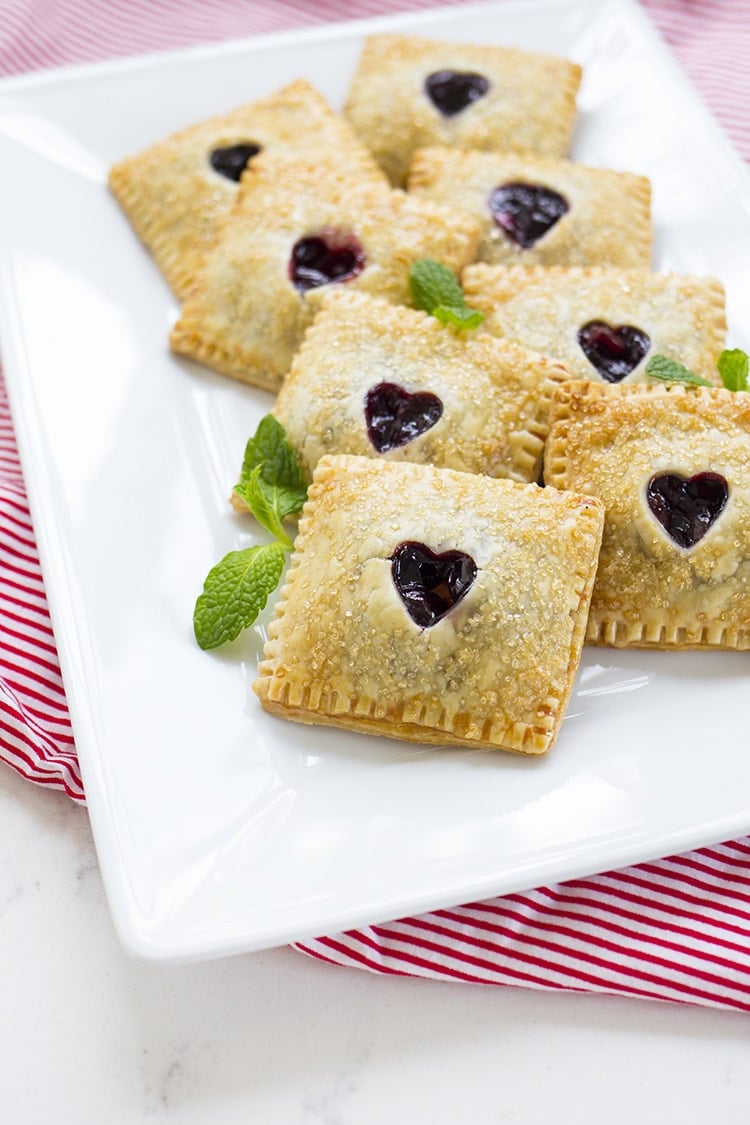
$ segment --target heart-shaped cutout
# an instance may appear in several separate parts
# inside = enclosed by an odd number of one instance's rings
[[[518,182],[501,184],[492,191],[488,199],[488,206],[494,221],[516,245],[526,249],[531,247],[554,226],[569,209],[568,201],[557,192],[543,185]]]
[[[445,616],[466,594],[474,583],[478,568],[470,555],[458,550],[436,553],[424,544],[408,540],[397,547],[392,557],[392,574],[394,583],[407,611],[414,622],[422,628],[433,626]]]
[[[485,95],[490,90],[490,81],[482,75],[470,72],[459,72],[448,68],[431,74],[426,79],[424,85],[425,92],[430,100],[444,117],[454,116]]]
[[[357,276],[365,268],[366,260],[364,251],[359,241],[354,235],[332,230],[326,230],[301,238],[294,244],[289,264],[289,277],[295,287],[301,292],[333,282],[347,281]]]
[[[410,442],[433,427],[443,414],[443,405],[438,396],[429,392],[409,392],[396,383],[383,382],[369,389],[365,397],[365,415],[370,442],[379,453],[385,453]]]
[[[621,325],[613,326],[602,320],[592,320],[581,327],[578,333],[578,342],[588,360],[606,381],[612,383],[618,383],[634,370],[646,355],[650,347],[650,337],[640,329],[631,325]]]
[[[689,548],[701,540],[721,513],[727,502],[729,491],[726,479],[718,473],[705,471],[686,478],[675,473],[660,473],[653,476],[647,485],[646,496],[650,510],[669,535],[680,547]]]
[[[261,152],[261,146],[254,143],[241,143],[236,145],[216,147],[212,150],[209,158],[211,166],[216,172],[229,179],[238,182],[244,169],[252,158]]]

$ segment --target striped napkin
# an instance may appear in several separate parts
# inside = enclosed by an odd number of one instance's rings
[[[750,837],[636,867],[299,943],[295,948],[328,962],[386,973],[471,982],[599,992],[686,1002],[750,1011]],[[312,4],[293,0],[271,4],[259,0],[160,0],[4,0],[0,37],[0,75],[286,29],[307,24],[441,6],[441,0],[329,0]],[[0,372],[0,759],[30,780],[85,800],[5,387]],[[750,22],[750,6],[740,0],[643,0],[645,7],[744,158],[750,159]]]

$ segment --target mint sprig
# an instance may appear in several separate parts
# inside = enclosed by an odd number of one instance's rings
[[[748,376],[750,372],[750,358],[742,349],[725,349],[720,354],[717,363],[718,371],[723,385],[726,389],[737,392],[747,392],[750,388],[748,384]],[[713,384],[690,370],[683,365],[662,355],[654,355],[647,363],[645,370],[648,375],[666,382],[679,382],[690,385],[711,387]]]
[[[295,453],[287,441],[284,428],[273,415],[268,414],[261,420],[254,436],[247,441],[239,480],[234,490],[246,503],[260,523],[280,539],[287,539],[286,545],[292,545],[284,533],[279,534],[282,522],[288,516],[300,510],[306,500],[307,490]],[[275,526],[268,526],[269,518]]]
[[[285,518],[300,511],[307,497],[307,489],[294,451],[287,441],[283,426],[270,414],[262,419],[254,436],[247,442],[239,481],[234,490],[245,502],[257,521],[274,536],[274,542],[231,552],[212,568],[205,581],[203,591],[196,601],[193,618],[193,625],[196,641],[202,649],[212,649],[234,639],[254,622],[278,584],[283,570],[287,551],[292,548],[292,541],[282,525]]]
[[[484,315],[481,311],[473,309],[466,303],[461,285],[453,272],[443,264],[433,259],[420,259],[412,264],[409,277],[412,300],[415,308],[425,311],[443,323],[459,330],[475,329],[484,319]]]
[[[284,529],[282,521],[285,515],[291,514],[287,503],[288,495],[266,482],[262,476],[262,466],[258,465],[251,472],[241,488],[236,487],[235,491],[241,496],[258,522],[278,540],[285,548],[290,549],[293,542]]]
[[[730,390],[748,392],[748,373],[750,366],[750,359],[746,353],[740,349],[726,349],[720,354],[717,364],[720,376],[724,387]]]
[[[667,382],[677,382],[690,385],[709,387],[713,385],[701,376],[693,372],[680,363],[662,355],[653,355],[646,365],[645,372],[652,377]]]
[[[200,647],[205,650],[212,649],[233,640],[255,621],[280,579],[285,559],[285,548],[277,542],[231,552],[212,568],[205,581],[203,591],[196,602],[193,620],[195,637]]]

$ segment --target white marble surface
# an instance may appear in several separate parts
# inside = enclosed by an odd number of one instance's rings
[[[383,1122],[557,1124],[745,1125],[750,1118],[750,1018],[740,1014],[603,997],[389,979],[324,965],[285,949],[188,967],[164,968],[133,961],[119,947],[109,918],[85,811],[58,794],[37,789],[0,765],[0,982],[1,1121],[20,1125],[128,1125],[159,1122],[222,1125],[379,1125]]]

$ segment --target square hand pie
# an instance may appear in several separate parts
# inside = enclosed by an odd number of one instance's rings
[[[266,150],[305,154],[321,163],[348,166],[358,175],[385,182],[382,172],[343,118],[334,113],[322,96],[306,81],[296,81],[271,95],[185,129],[137,155],[122,160],[110,169],[110,188],[176,294],[185,298],[199,274],[206,255],[215,243],[218,223],[234,204],[241,174],[258,152]]]
[[[291,562],[254,687],[266,709],[290,720],[336,726],[413,741],[541,754],[549,749],[557,736],[578,665],[603,521],[602,505],[588,497],[429,466],[340,456],[323,458],[316,469]]]
[[[601,499],[606,509],[605,528],[586,637],[587,642],[620,647],[750,649],[750,394],[715,388],[691,388],[680,385],[614,387],[571,382],[557,390],[552,406],[552,426],[545,454],[545,481],[556,488],[583,490]]]
[[[581,77],[581,67],[563,58],[492,46],[476,46],[388,34],[368,37],[343,110],[353,127],[397,186],[404,182],[412,152],[419,147],[435,144],[487,150],[527,150],[552,157],[563,157],[568,151],[576,113],[576,96]]]
[[[333,284],[352,286],[396,303],[410,301],[409,271],[414,260],[433,257],[458,273],[474,256],[481,232],[475,218],[372,182],[355,179],[346,169],[326,169],[324,176],[316,162],[286,159],[268,154],[254,160],[253,174],[242,181],[236,205],[224,223],[219,240],[172,333],[172,349],[232,377],[276,392],[326,289]]]
[[[309,479],[322,455],[343,453],[417,462],[528,482],[539,479],[551,395],[558,383],[571,376],[563,367],[503,341],[469,332],[457,333],[422,311],[390,304],[364,294],[332,288],[308,331],[281,389],[274,409]]]
[[[625,268],[649,268],[651,257],[652,237],[650,180],[642,176],[525,154],[460,151],[435,147],[416,150],[410,167],[408,190],[476,215],[484,225],[478,260],[495,264],[534,266],[605,266]]]
[[[680,362],[712,383],[719,384],[716,363],[725,343],[726,325],[723,285],[713,278],[598,268],[530,267],[505,267],[480,264],[466,268],[462,280],[467,302],[485,313],[484,329],[562,362],[581,379],[610,383],[647,382],[645,367],[651,356],[660,354]]]

